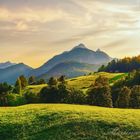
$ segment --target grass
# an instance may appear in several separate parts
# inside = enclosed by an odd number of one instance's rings
[[[34,93],[39,93],[42,88],[47,86],[47,84],[43,84],[39,85],[31,85],[26,88],[25,91],[30,91]]]
[[[75,105],[57,104],[39,104],[37,105],[28,105],[17,107],[8,107],[0,108],[0,139],[3,140],[115,140],[136,140],[140,139],[140,110],[126,109],[114,109],[98,107],[88,106]]]
[[[93,84],[96,78],[101,75],[106,77],[109,78],[110,82],[110,84],[112,84],[116,81],[127,75],[128,74],[120,73],[113,73],[99,72],[101,73],[97,73],[90,75],[82,76],[70,79],[67,80],[67,83],[69,87],[74,87],[83,91],[86,92],[91,85],[92,84]],[[40,85],[32,85],[27,87],[26,90],[26,91],[30,91],[34,93],[39,93],[42,88],[46,86],[47,86],[47,84],[44,84]]]
[[[94,83],[95,79],[101,75],[102,76],[104,76],[110,79],[110,84],[111,84],[120,79],[124,76],[128,74],[120,73],[110,73],[102,72],[100,73],[96,73],[91,75],[76,77],[78,78],[73,78],[68,80],[68,85],[71,87],[75,87],[82,90],[87,90],[91,85],[92,84]]]

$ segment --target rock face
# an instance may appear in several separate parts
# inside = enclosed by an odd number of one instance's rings
[[[75,47],[71,50],[55,56],[40,67],[32,71],[31,75],[33,75],[38,76],[46,73],[55,66],[59,64],[59,63],[68,62],[76,62],[89,64],[100,65],[105,64],[111,61],[112,59],[111,57],[104,52],[99,49],[97,51],[93,51],[89,49],[83,44],[79,44],[79,45]]]

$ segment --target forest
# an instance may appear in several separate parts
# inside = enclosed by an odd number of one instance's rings
[[[101,72],[101,71],[112,72],[130,72],[134,70],[140,69],[140,54],[139,56],[131,57],[126,57],[122,59],[114,59],[110,62],[109,62],[107,66],[103,65],[100,67],[98,71]]]
[[[140,75],[140,71],[138,70],[132,70],[134,71],[130,72],[125,76],[124,76],[118,80],[117,80],[112,84],[110,84],[110,79],[104,76],[98,76],[94,82],[90,86],[86,92],[84,92],[81,90],[75,87],[71,87],[67,84],[67,80],[65,76],[60,76],[59,78],[51,77],[47,83],[46,82],[44,79],[36,80],[34,76],[27,78],[23,75],[20,76],[15,83],[15,85],[10,85],[6,83],[1,83],[0,86],[0,105],[3,106],[15,106],[33,103],[57,103],[78,104],[83,104],[106,107],[123,108],[140,108],[140,81],[139,79]],[[27,86],[32,85],[36,85],[39,84],[37,85],[46,84],[46,86],[44,87],[37,93],[25,90]],[[95,75],[97,74],[96,72]]]

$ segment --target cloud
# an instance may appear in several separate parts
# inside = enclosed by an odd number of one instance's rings
[[[19,32],[19,30],[23,30],[32,29],[31,27],[30,29],[30,24],[33,24],[34,22],[34,26],[36,24],[49,22],[63,17],[64,15],[64,14],[61,10],[57,10],[55,11],[51,9],[47,9],[37,10],[37,11],[34,9],[28,8],[24,8],[19,11],[13,11],[9,9],[5,8],[0,8],[0,22],[10,22],[14,24],[15,24],[16,27],[10,26],[11,28],[16,30],[16,28]]]
[[[28,30],[28,25],[24,23],[21,21],[19,22],[18,22],[16,27],[18,31],[23,31]]]
[[[71,44],[75,44],[75,42],[89,42],[88,45],[97,44],[93,47],[101,46],[112,51],[111,48],[112,46],[116,46],[116,50],[119,47],[126,46],[126,44],[130,47],[129,38],[134,35],[137,39],[135,45],[139,44],[138,39],[140,38],[139,34],[140,30],[140,11],[138,5],[138,0],[81,0],[77,1],[73,0],[25,0],[0,0],[0,47],[7,47],[3,52],[13,48],[16,53],[17,50],[12,46],[18,46],[21,51],[25,51],[25,48],[31,48],[31,52],[32,51],[38,52],[37,47],[42,48],[39,52],[41,53],[45,50],[51,49],[57,52],[57,46],[61,46],[61,50],[65,49],[65,46],[70,46]],[[41,55],[45,57],[45,53]],[[36,53],[33,55],[35,59],[35,57]],[[22,57],[27,55],[23,54]]]

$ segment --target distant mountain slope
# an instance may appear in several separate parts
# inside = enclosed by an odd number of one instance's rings
[[[46,80],[52,76],[58,77],[59,76],[64,75],[69,78],[70,78],[83,75],[94,71],[98,71],[96,70],[101,66],[99,65],[82,63],[76,62],[64,62],[60,63],[55,66],[47,72],[47,73],[40,76],[37,78],[42,78],[46,79]]]
[[[8,62],[0,63],[0,69],[4,69],[11,66],[16,65],[15,63],[11,63],[10,61],[6,61]]]
[[[0,82],[7,82],[12,84],[16,81],[17,77],[21,75],[25,75],[25,76],[29,74],[29,73],[32,69],[32,68],[22,63],[20,63],[15,65],[14,65],[4,69],[0,69]]]
[[[33,70],[31,74],[32,75],[38,76],[42,74],[46,73],[56,65],[60,63],[73,61],[83,63],[91,64],[95,64],[99,65],[100,64],[104,64],[109,62],[113,59],[106,54],[106,53],[99,50],[95,51],[89,50],[91,49],[86,48],[84,44],[81,44],[75,47],[71,50],[63,53],[54,57],[47,62],[43,65],[37,69]]]

